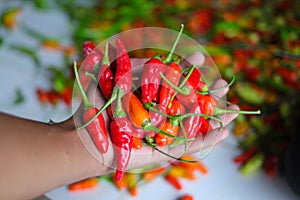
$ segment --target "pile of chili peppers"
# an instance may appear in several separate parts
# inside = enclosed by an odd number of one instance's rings
[[[113,43],[106,43],[104,54],[89,41],[84,42],[82,50],[84,58],[82,64],[82,70],[78,72],[77,62],[74,62],[74,70],[76,79],[83,101],[82,125],[77,129],[86,129],[99,152],[103,154],[107,152],[110,138],[113,145],[116,162],[114,180],[117,186],[129,177],[136,175],[125,173],[131,156],[132,148],[141,149],[145,145],[149,146],[155,150],[179,162],[173,163],[171,168],[165,176],[166,181],[178,189],[182,187],[176,176],[182,176],[194,180],[193,172],[185,169],[196,165],[204,174],[207,170],[192,157],[178,158],[163,151],[159,148],[166,146],[172,148],[178,145],[185,145],[185,152],[189,149],[190,142],[199,137],[205,137],[212,128],[209,120],[214,120],[220,123],[220,130],[224,127],[219,115],[225,113],[260,114],[260,110],[254,111],[230,110],[219,107],[218,97],[213,94],[225,88],[210,90],[201,72],[201,66],[192,65],[183,67],[178,56],[173,55],[183,30],[183,24],[170,51],[167,56],[157,55],[147,60],[143,65],[141,79],[135,77],[130,57],[122,40],[118,39]],[[99,91],[107,101],[98,109],[90,102],[86,91],[89,85],[87,77],[97,82]],[[109,116],[110,120],[107,128],[103,115],[104,110]],[[84,185],[95,184],[94,179],[84,181]],[[134,188],[129,187],[131,193],[135,195]],[[137,87],[140,82],[141,87]],[[117,58],[112,60],[109,58]]]
[[[198,172],[204,175],[208,174],[207,168],[202,164],[200,160],[192,156],[182,156],[181,159],[197,161],[196,163],[190,163],[178,161],[172,162],[168,166],[160,165],[154,166],[150,169],[146,171],[142,170],[139,171],[135,170],[125,173],[121,180],[117,183],[113,178],[114,174],[104,175],[106,176],[93,177],[89,178],[73,183],[68,186],[68,190],[72,192],[76,192],[94,188],[94,187],[98,186],[101,181],[107,181],[111,183],[116,186],[120,190],[126,190],[131,196],[136,197],[138,194],[138,188],[154,180],[159,177],[162,177],[170,186],[176,190],[183,190],[183,185],[181,180],[185,180],[196,181]],[[194,199],[192,195],[188,194],[184,194],[183,196],[179,197],[180,200],[189,199],[191,200]]]

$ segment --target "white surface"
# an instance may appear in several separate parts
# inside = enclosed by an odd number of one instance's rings
[[[138,197],[133,199],[139,199],[148,200],[159,199],[172,200],[177,198],[180,194],[189,193],[193,194],[196,200],[205,199],[229,199],[233,200],[246,199],[298,199],[290,190],[284,180],[279,177],[271,178],[267,177],[262,171],[248,177],[241,175],[238,171],[238,166],[233,163],[232,158],[239,153],[235,143],[234,137],[230,136],[210,153],[203,161],[209,170],[209,174],[205,175],[199,173],[196,181],[190,182],[183,180],[184,188],[179,192],[173,188],[160,177],[148,184],[143,186],[138,189]],[[30,119],[47,122],[50,118],[59,121],[67,118],[70,114],[70,110],[61,104],[56,107],[48,106],[43,106],[37,101],[34,90],[38,86],[45,86],[49,85],[41,72],[34,67],[32,61],[25,56],[12,51],[6,51],[5,46],[0,49],[0,88],[1,92],[0,101],[0,111],[13,114]],[[22,17],[22,21],[24,22],[29,20],[36,30],[40,29],[46,33],[50,33],[56,36],[68,37],[68,24],[63,14],[57,11],[43,13],[34,11],[29,5],[23,10]],[[46,195],[54,200],[103,199],[132,199],[125,191],[119,191],[108,182],[102,181],[99,186],[94,189],[83,192],[70,193],[65,187],[61,187],[47,193]],[[14,42],[24,42],[24,38],[26,38],[26,43],[35,46],[36,44],[34,39],[25,36],[17,29],[11,33],[7,32],[2,32],[5,36],[5,42],[9,43]],[[60,64],[60,56],[54,53],[41,51],[40,53],[43,57],[43,63],[48,63]],[[26,98],[24,103],[16,106],[11,103],[14,98],[15,89],[21,89]]]

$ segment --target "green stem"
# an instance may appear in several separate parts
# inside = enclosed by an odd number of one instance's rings
[[[261,114],[261,110],[253,111],[248,111],[238,110],[222,109],[217,107],[214,114],[216,115],[225,114],[233,113],[244,114]]]
[[[91,79],[97,83],[98,83],[97,79],[94,74],[87,72],[84,73],[91,78]]]
[[[110,64],[108,54],[108,42],[106,42],[105,46],[105,50],[103,58],[101,62],[101,66],[105,65],[109,66]],[[99,69],[100,65],[98,64],[97,63],[94,67],[94,71],[96,71],[96,73]]]
[[[88,99],[86,93],[85,93],[80,81],[77,69],[77,64],[75,60],[73,66],[74,67],[74,71],[76,79],[80,92],[82,96],[85,108],[89,108],[93,106],[89,100]]]
[[[154,108],[149,104],[145,103],[143,104],[146,109],[153,111],[159,114],[168,118],[173,119],[174,117],[165,113],[164,113],[160,111],[155,108]]]
[[[107,100],[107,101],[100,109],[88,122],[83,125],[77,128],[79,129],[79,130],[84,128],[86,127],[101,114],[114,100],[116,100],[119,88],[117,87],[115,87],[110,98],[110,99]]]
[[[233,76],[231,81],[225,86],[221,88],[213,89],[215,90],[200,91],[196,91],[196,93],[200,94],[205,95],[221,91],[225,89],[226,88],[228,88],[232,86],[235,81],[235,76]]]
[[[148,130],[157,132],[167,136],[175,139],[182,140],[190,141],[196,139],[194,138],[184,138],[177,136],[172,135],[155,127],[150,123],[146,123],[143,127],[144,130]]]
[[[179,34],[178,34],[174,43],[171,49],[171,50],[168,55],[163,61],[164,63],[168,64],[172,61],[172,57],[175,49],[178,43],[180,37],[183,31],[184,27],[183,23],[182,25],[181,23],[181,28]]]
[[[195,116],[200,116],[212,119],[218,121],[221,125],[221,129],[225,128],[224,127],[224,124],[222,120],[219,117],[205,114],[199,113],[187,113],[183,115],[177,115],[173,117],[178,118],[182,120],[183,118]]]
[[[181,83],[180,82],[179,88],[182,89],[184,85],[187,81],[191,75],[195,68],[195,65],[193,65],[190,69],[189,73],[187,75]],[[178,93],[177,89],[171,98],[170,102],[168,107],[171,108],[172,104],[173,101],[175,97]],[[182,91],[188,91],[189,94],[191,92],[189,87],[188,87]]]
[[[122,107],[122,100],[121,102],[123,95],[124,97],[124,92],[121,88],[120,90],[119,88],[116,102],[116,109],[113,115],[114,115],[115,118],[119,118],[127,116],[126,115],[126,114]]]
[[[180,93],[184,95],[188,95],[190,93],[189,89],[186,90],[185,88],[184,90],[180,88],[167,79],[163,74],[163,73],[160,72],[160,75],[163,80],[173,88]]]
[[[192,163],[196,163],[199,161],[195,160],[189,160],[178,158],[175,157],[157,148],[156,145],[148,141],[147,137],[146,140],[146,144],[152,148],[166,156],[167,156],[178,161]]]
[[[182,120],[179,120],[180,127],[183,133],[185,139],[186,137],[187,139],[187,135],[185,130],[184,127]],[[185,141],[185,151],[188,151],[188,143],[189,142]]]

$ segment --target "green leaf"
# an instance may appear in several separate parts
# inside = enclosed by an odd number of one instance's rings
[[[23,103],[25,99],[23,94],[21,90],[21,89],[18,88],[16,91],[15,96],[15,100],[14,98],[13,104],[18,104]]]

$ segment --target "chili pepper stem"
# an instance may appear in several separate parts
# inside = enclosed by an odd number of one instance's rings
[[[88,76],[92,78],[91,79],[97,83],[98,83],[97,79],[94,74],[87,72],[84,73]]]
[[[114,113],[114,117],[118,118],[125,117],[126,115],[126,114],[122,107],[122,101],[121,103],[122,98],[124,95],[124,91],[122,89],[118,89],[118,91],[116,103],[116,109]]]
[[[99,110],[88,122],[83,125],[77,128],[79,129],[79,130],[84,128],[86,127],[101,114],[114,100],[116,100],[119,88],[117,87],[115,87],[112,93],[111,98],[107,100],[107,101]]]
[[[170,81],[160,72],[160,75],[163,80],[172,87],[178,92],[184,95],[186,95],[190,94],[190,92],[189,88],[181,88],[175,85]]]
[[[187,113],[183,115],[175,115],[174,118],[177,118],[182,120],[183,118],[195,116],[200,116],[216,120],[217,121],[221,124],[221,131],[224,127],[224,124],[222,120],[219,117],[218,118],[216,113],[214,116],[200,113]]]
[[[184,27],[183,23],[182,25],[181,23],[181,28],[179,34],[178,34],[172,47],[171,50],[168,55],[163,61],[163,62],[167,64],[171,62],[172,61],[172,57],[175,49],[178,43],[180,37],[183,31]]]
[[[146,109],[153,111],[159,114],[168,118],[173,119],[174,117],[165,113],[162,112],[154,108],[149,104],[147,103],[145,103],[143,104]]]
[[[151,121],[150,120],[146,122],[142,125],[142,126],[144,130],[146,130],[158,132],[167,136],[175,139],[182,140],[191,141],[196,139],[194,138],[184,138],[172,135],[161,130],[152,125]]]
[[[261,114],[261,110],[253,111],[249,111],[237,110],[223,109],[216,107],[215,113],[214,113],[215,115],[226,114],[232,113],[245,114]]]
[[[184,137],[185,138],[186,138],[186,134],[187,135],[185,130],[184,127],[182,120],[179,120],[180,127],[183,133]],[[189,142],[185,141],[185,151],[188,151],[188,143]]]
[[[186,95],[190,94],[191,90],[190,92],[190,88],[186,87],[183,88],[184,85],[187,81],[191,75],[195,68],[195,65],[193,65],[190,69],[187,75],[184,79],[180,84],[178,87],[183,91],[189,94]],[[168,107],[170,108],[172,106],[172,102],[175,97],[178,93],[179,91],[176,90],[176,91],[171,98],[171,99],[170,103]]]
[[[93,106],[89,100],[88,99],[86,93],[85,93],[81,83],[79,77],[77,69],[77,63],[75,60],[73,65],[74,69],[74,70],[76,81],[78,85],[80,92],[82,96],[85,108],[89,108]]]
[[[207,88],[204,90],[200,91],[196,90],[196,93],[204,95],[210,94],[224,90],[225,88],[229,88],[230,87],[234,84],[235,80],[235,76],[233,76],[232,79],[226,86],[212,90],[210,90]]]

